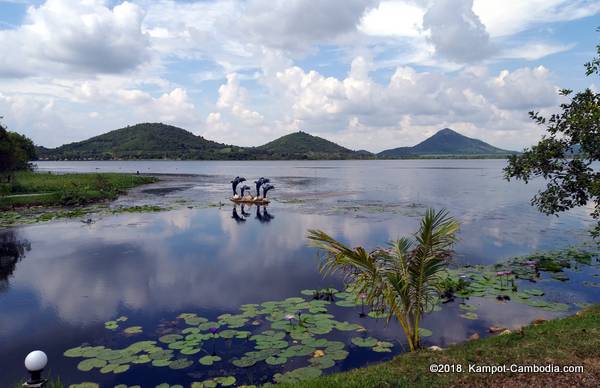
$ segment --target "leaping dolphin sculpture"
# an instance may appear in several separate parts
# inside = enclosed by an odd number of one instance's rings
[[[267,199],[267,194],[269,190],[276,188],[272,185],[270,184],[266,184],[264,185],[263,186],[263,198]]]
[[[260,196],[260,188],[262,185],[270,182],[270,180],[266,178],[262,177],[261,177],[256,181],[254,182],[256,186],[256,197],[259,198]]]
[[[246,185],[243,185],[240,190],[240,197],[243,198],[244,198],[245,194],[246,191],[250,191],[251,190],[250,186]]]
[[[246,181],[246,178],[237,176],[230,182],[232,184],[232,188],[234,197],[237,195],[237,191],[236,190],[238,185],[243,182]],[[243,197],[243,194],[242,195]]]

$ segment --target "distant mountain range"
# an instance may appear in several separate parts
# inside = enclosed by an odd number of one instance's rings
[[[193,134],[181,128],[160,123],[143,123],[115,130],[83,141],[68,144],[55,148],[37,147],[38,157],[42,160],[92,160],[167,159],[204,160],[245,160],[358,159],[430,157],[449,156],[466,156],[470,157],[485,156],[500,157],[514,152],[499,149],[481,141],[463,136],[447,128],[440,131],[430,138],[413,147],[402,147],[384,151],[376,155],[364,150],[354,151],[322,138],[301,131],[284,136],[258,147],[243,147],[215,142]]]

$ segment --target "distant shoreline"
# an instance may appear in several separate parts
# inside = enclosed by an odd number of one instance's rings
[[[453,160],[488,159],[505,159],[514,154],[508,154],[504,155],[425,155],[390,158],[379,157],[365,158],[324,159],[313,159],[309,158],[299,159],[167,159],[163,158],[147,159],[138,159],[134,158],[122,159],[39,159],[33,162],[41,161],[42,162],[87,162],[130,161],[190,161],[220,161],[243,162],[266,161],[370,161],[377,160],[381,161],[392,160]]]

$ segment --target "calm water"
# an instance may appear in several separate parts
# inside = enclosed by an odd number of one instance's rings
[[[65,350],[85,342],[93,344],[124,344],[131,341],[105,329],[104,322],[124,314],[130,318],[127,324],[144,326],[144,334],[135,340],[156,338],[156,330],[183,312],[193,312],[211,319],[223,313],[235,313],[243,303],[259,303],[299,295],[299,290],[341,285],[339,279],[321,277],[315,252],[306,246],[306,229],[319,228],[350,244],[373,247],[414,231],[419,217],[427,207],[447,208],[462,224],[456,262],[487,265],[513,256],[575,244],[585,239],[590,223],[584,208],[557,218],[542,216],[528,204],[531,196],[541,187],[539,182],[527,185],[502,180],[503,160],[436,161],[249,162],[41,162],[38,169],[63,172],[104,171],[181,174],[177,177],[165,176],[164,182],[134,190],[131,195],[117,200],[117,204],[155,203],[174,207],[171,211],[98,217],[89,225],[73,220],[0,230],[2,253],[0,268],[0,386],[10,386],[23,377],[22,360],[29,350],[44,349],[50,357],[49,370],[66,382],[96,381],[107,387],[113,384],[190,383],[212,373],[211,368],[197,364],[183,371],[141,365],[119,375],[77,371],[77,360],[61,356]],[[448,319],[448,314],[458,314],[454,303],[425,318],[425,325],[435,333],[426,342],[441,345],[461,341],[492,324],[509,326],[524,324],[534,317],[557,315],[509,303],[499,307],[494,301],[480,300],[479,320]],[[272,193],[273,203],[266,209],[232,207],[226,200],[231,191],[229,180],[238,174],[254,181],[258,176],[269,177],[276,188]],[[402,342],[402,334],[396,325],[385,327],[381,321],[370,319],[359,321],[356,309],[339,309],[336,319],[360,322],[377,338]],[[393,353],[378,353],[350,347],[350,357],[325,372],[347,369],[387,359],[401,350],[397,345]],[[558,284],[547,292],[568,301],[595,301],[593,291]],[[239,383],[262,382],[285,366],[234,371]],[[224,206],[206,207],[222,201]]]

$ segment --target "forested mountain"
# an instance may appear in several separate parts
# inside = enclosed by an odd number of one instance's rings
[[[464,156],[468,157],[481,156],[503,156],[516,153],[517,152],[500,149],[482,141],[464,136],[448,128],[444,128],[432,136],[420,143],[412,147],[401,147],[385,150],[376,155],[381,158],[399,158],[422,157],[447,156]]]
[[[71,143],[53,149],[37,147],[39,158],[43,160],[100,160],[123,159],[177,159],[200,160],[246,160],[269,159],[355,159],[372,157],[370,153],[363,151],[358,152],[350,150],[324,139],[301,132],[290,134],[259,147],[242,147],[214,142],[180,128],[160,123],[144,123],[115,130],[80,142]]]

